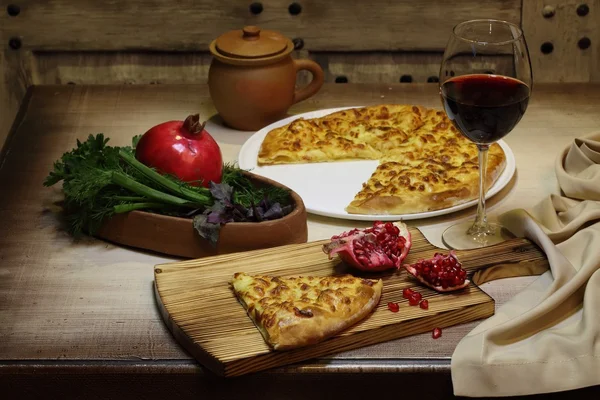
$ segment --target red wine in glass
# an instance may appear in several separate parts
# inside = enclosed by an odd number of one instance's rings
[[[454,77],[444,82],[441,86],[441,93],[446,113],[460,131],[473,142],[479,144],[491,144],[499,140],[510,132],[517,124],[527,109],[530,93],[530,87],[518,79],[499,75],[473,74]]]
[[[460,23],[453,28],[442,59],[439,76],[441,100],[446,113],[459,132],[477,146],[479,157],[479,191],[477,211],[474,221],[458,222],[445,230],[442,235],[442,240],[447,247],[455,249],[467,249],[489,246],[506,240],[505,230],[499,222],[488,222],[485,203],[488,184],[486,180],[487,156],[489,148],[512,131],[519,122],[526,111],[531,93],[533,79],[527,44],[520,26],[510,22],[492,19],[477,19]]]

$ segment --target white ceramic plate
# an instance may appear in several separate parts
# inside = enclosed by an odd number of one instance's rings
[[[258,131],[245,142],[240,151],[238,158],[239,168],[247,169],[256,174],[267,177],[288,186],[302,197],[308,212],[319,215],[344,219],[370,221],[380,220],[385,221],[428,218],[450,213],[467,208],[476,204],[477,200],[472,201],[448,208],[434,211],[410,214],[350,214],[345,211],[345,207],[352,201],[355,195],[361,188],[363,182],[367,181],[378,164],[378,160],[343,161],[338,162],[262,166],[257,166],[257,157],[261,144],[268,132],[275,128],[285,125],[298,118],[318,118],[337,111],[353,107],[342,107],[315,111],[297,115],[276,122]],[[506,143],[500,139],[498,143],[506,153],[507,165],[497,181],[486,194],[486,199],[496,194],[509,183],[515,171],[516,165],[514,155]]]

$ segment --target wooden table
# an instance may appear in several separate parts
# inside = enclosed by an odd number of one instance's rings
[[[207,129],[217,138],[227,162],[235,160],[240,147],[253,132],[240,132],[223,127],[212,105],[206,85],[90,86],[39,86],[31,88],[2,155],[0,173],[0,380],[11,393],[89,398],[117,395],[122,392],[160,398],[167,395],[214,398],[235,397],[246,384],[272,398],[305,398],[316,393],[344,392],[348,395],[367,395],[376,384],[398,394],[437,398],[451,395],[450,358],[456,345],[478,322],[445,329],[442,339],[433,341],[427,333],[296,365],[229,380],[218,378],[202,368],[175,342],[158,314],[152,289],[153,265],[176,259],[126,248],[90,238],[74,242],[59,224],[61,189],[41,186],[54,161],[88,135],[103,132],[113,145],[127,145],[132,137],[163,121],[183,118],[198,111],[210,119]],[[576,137],[600,129],[600,84],[556,84],[536,86],[526,116],[506,140],[516,156],[517,172],[508,186],[487,203],[491,216],[518,207],[529,208],[548,195],[559,191],[554,172],[555,156]],[[440,108],[436,84],[359,85],[328,84],[314,98],[292,107],[291,114],[332,107],[405,102]],[[473,208],[449,215],[412,221],[433,244],[443,247],[439,236],[447,225],[475,214]],[[347,228],[370,224],[310,215],[309,220],[309,240],[325,239]],[[535,278],[511,278],[482,285],[499,306]],[[577,394],[591,393],[588,389]]]

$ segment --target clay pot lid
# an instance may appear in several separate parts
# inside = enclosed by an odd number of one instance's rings
[[[289,39],[277,32],[268,30],[262,30],[256,26],[247,26],[240,30],[234,30],[226,33],[218,37],[215,41],[215,45],[214,50],[223,56],[234,58],[249,59],[269,57],[277,55],[286,51],[291,43]]]

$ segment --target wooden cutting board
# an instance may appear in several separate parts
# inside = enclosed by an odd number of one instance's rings
[[[548,263],[543,251],[526,239],[513,239],[488,248],[456,252],[472,282],[466,289],[456,293],[439,294],[419,284],[403,270],[366,274],[351,270],[336,258],[330,261],[320,247],[326,240],[158,265],[155,268],[155,294],[162,315],[167,325],[181,345],[204,366],[221,376],[237,376],[420,333],[491,316],[494,312],[494,300],[477,286],[485,281],[514,276],[537,275],[547,270]],[[374,278],[381,277],[384,283],[381,300],[376,310],[367,318],[340,334],[316,345],[289,351],[271,351],[232,292],[229,283],[235,271],[253,274],[270,274],[280,276],[345,274]],[[410,263],[433,256],[436,251],[448,252],[430,244],[418,229],[410,228],[413,244],[405,262]],[[407,300],[402,298],[402,290],[407,287],[417,289],[429,303],[428,311],[408,304]],[[387,302],[400,302],[400,312],[394,313],[387,309]]]

